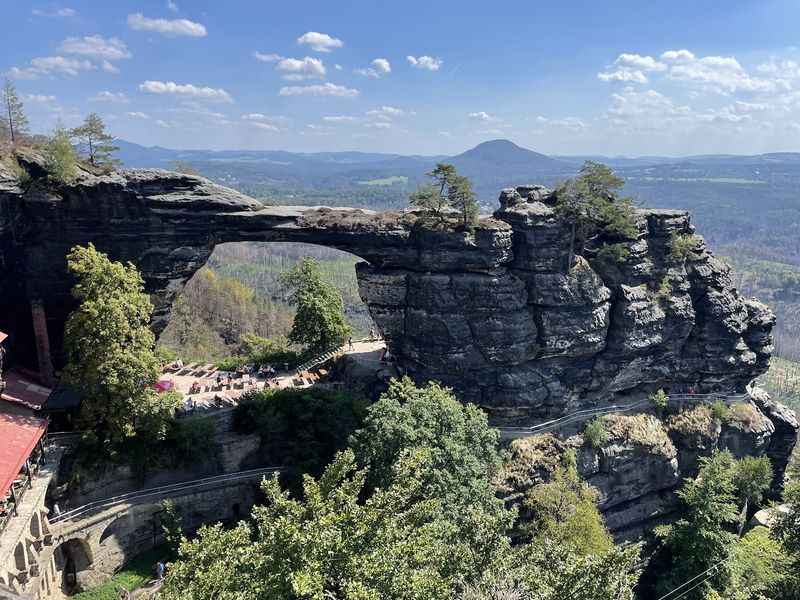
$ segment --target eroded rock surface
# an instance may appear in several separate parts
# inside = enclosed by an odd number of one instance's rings
[[[419,380],[436,379],[454,387],[462,399],[483,405],[497,422],[531,422],[569,412],[586,404],[611,400],[618,394],[688,383],[702,390],[737,390],[765,370],[771,351],[772,313],[760,303],[743,299],[732,286],[728,267],[713,256],[699,237],[688,261],[670,257],[670,236],[694,232],[687,212],[643,209],[637,212],[639,236],[627,242],[628,256],[622,263],[603,261],[589,251],[570,262],[570,231],[554,217],[551,192],[537,185],[504,190],[493,218],[483,218],[473,232],[436,231],[420,226],[415,214],[312,207],[265,207],[253,199],[200,178],[155,170],[120,171],[102,176],[83,171],[72,185],[55,185],[42,178],[35,156],[24,161],[34,181],[21,190],[12,174],[0,169],[0,280],[3,284],[0,327],[16,334],[18,347],[33,349],[29,301],[43,300],[56,364],[64,320],[73,306],[64,257],[73,245],[91,242],[115,259],[133,261],[142,272],[157,307],[154,328],[165,325],[172,301],[191,275],[205,263],[216,244],[237,241],[297,241],[332,246],[364,258],[357,271],[361,294],[401,368]]]

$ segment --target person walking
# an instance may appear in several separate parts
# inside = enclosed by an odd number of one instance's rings
[[[350,351],[354,350],[353,349],[353,340],[351,335],[348,339],[348,346]]]

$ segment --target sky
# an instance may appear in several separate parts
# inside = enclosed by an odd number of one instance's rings
[[[174,148],[289,150],[306,152],[353,150],[410,154],[453,154],[490,139],[504,138],[547,154],[674,155],[800,151],[800,51],[797,33],[800,5],[796,0],[545,1],[404,0],[400,1],[174,0],[0,0],[0,16],[4,22],[0,72],[13,81],[28,111],[33,131],[46,133],[59,123],[75,127],[90,111],[100,113],[112,134],[136,143]]]

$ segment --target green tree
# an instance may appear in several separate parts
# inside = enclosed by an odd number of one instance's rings
[[[584,441],[592,448],[597,449],[602,448],[607,442],[609,438],[609,434],[606,428],[604,420],[600,417],[595,417],[585,426],[583,434]]]
[[[486,414],[475,405],[460,403],[450,390],[433,381],[419,388],[408,377],[390,381],[389,388],[376,403],[369,407],[362,428],[353,435],[351,443],[361,464],[369,468],[368,484],[372,488],[386,488],[392,480],[394,464],[404,452],[422,448],[430,454],[430,467],[425,476],[424,492],[427,498],[438,499],[451,516],[464,513],[466,507],[480,506],[502,518],[507,518],[489,483],[489,479],[501,465],[498,431],[489,427]]]
[[[343,344],[352,331],[344,318],[342,294],[333,286],[324,280],[317,262],[310,258],[305,258],[294,267],[281,275],[280,282],[290,291],[289,302],[297,309],[289,336],[289,340],[294,343],[304,345],[310,353],[317,353]]]
[[[42,150],[45,160],[45,167],[50,177],[59,182],[68,183],[73,180],[76,174],[77,160],[77,156],[73,147],[69,133],[63,126],[58,125]]]
[[[196,539],[182,543],[180,559],[173,564],[162,593],[166,600],[190,598],[197,600],[224,598],[379,600],[438,600],[452,597],[461,585],[477,579],[483,571],[498,568],[509,549],[508,539],[485,526],[481,513],[473,510],[466,514],[464,527],[443,519],[435,500],[425,500],[423,473],[427,472],[431,454],[421,450],[401,456],[389,485],[362,501],[366,472],[357,469],[353,452],[341,453],[318,480],[305,477],[302,500],[293,499],[279,487],[277,477],[263,483],[266,504],[253,510],[253,526],[243,523],[228,531],[219,526],[203,528]]]
[[[581,248],[587,239],[597,234],[615,241],[637,238],[639,232],[635,222],[632,201],[626,197],[620,197],[618,193],[624,184],[624,180],[618,176],[607,166],[593,161],[586,161],[580,171],[578,176],[563,183],[556,189],[556,215],[570,226],[570,250],[567,269],[571,268],[576,251]],[[619,261],[627,257],[627,248],[617,244],[605,244],[614,248],[606,251],[606,257]]]
[[[580,479],[577,469],[574,452],[566,456],[565,463],[557,468],[550,482],[535,486],[527,493],[523,502],[523,509],[528,517],[523,527],[526,534],[538,543],[543,539],[548,539],[562,544],[580,556],[605,554],[613,547],[613,541],[596,506],[599,494],[597,490]]]
[[[118,162],[117,160],[112,158],[112,154],[120,149],[113,145],[114,137],[106,132],[104,123],[102,119],[98,114],[93,112],[88,115],[82,125],[72,130],[70,134],[81,142],[82,151],[86,153],[86,157],[93,166],[112,166]]]
[[[184,538],[182,525],[183,519],[174,502],[170,499],[166,499],[161,502],[160,522],[165,541],[173,554],[177,556],[181,544]]]
[[[782,546],[770,537],[769,530],[763,527],[755,527],[736,543],[731,555],[731,582],[723,592],[722,597],[734,600],[760,600],[765,599],[790,600],[791,595],[792,580],[797,581],[792,568],[792,561]],[[795,589],[795,599],[800,593],[800,589]]]
[[[663,543],[661,559],[653,562],[657,569],[663,569],[656,585],[657,597],[675,588],[699,574],[709,570],[709,580],[685,596],[691,600],[701,600],[709,590],[724,591],[731,585],[731,569],[728,561],[738,538],[733,530],[738,521],[737,491],[734,479],[736,471],[736,462],[729,451],[716,452],[710,457],[701,457],[698,476],[685,482],[678,494],[684,508],[684,516],[671,526],[656,529]]]
[[[452,207],[449,189],[457,175],[456,169],[453,165],[445,163],[437,163],[436,167],[425,175],[434,180],[431,184],[422,186],[409,197],[409,203],[412,207],[427,211],[440,226],[445,222],[446,214]]]
[[[448,189],[448,199],[450,206],[460,214],[463,228],[467,228],[475,224],[477,220],[479,212],[479,207],[470,181],[467,177],[460,175],[455,175],[451,179]]]
[[[765,456],[758,457],[746,456],[736,462],[733,480],[742,510],[742,527],[751,505],[759,505],[762,501],[765,493],[769,488],[772,481],[773,475],[770,459]]]
[[[174,401],[160,397],[153,388],[159,372],[159,362],[154,352],[155,338],[148,326],[154,308],[144,290],[143,280],[134,265],[113,262],[90,243],[87,247],[75,246],[67,257],[69,271],[78,280],[72,290],[73,297],[81,304],[67,319],[64,342],[67,364],[63,372],[63,381],[83,391],[84,398],[81,410],[81,420],[84,426],[95,431],[101,440],[118,442],[139,432],[155,438],[162,438],[174,408]]]
[[[28,133],[28,120],[24,112],[24,107],[22,102],[19,98],[14,85],[9,79],[6,79],[3,88],[2,100],[3,104],[4,120],[12,144],[16,144],[24,136]]]

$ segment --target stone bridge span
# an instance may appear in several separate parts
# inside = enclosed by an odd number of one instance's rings
[[[132,557],[154,547],[163,542],[160,518],[162,500],[172,499],[181,517],[184,531],[191,532],[208,523],[233,521],[247,517],[258,496],[260,483],[263,478],[279,472],[278,468],[268,467],[195,480],[133,492],[91,503],[54,517],[48,522],[51,536],[50,556],[41,555],[42,564],[53,564],[50,596],[41,594],[41,598],[56,598],[77,586],[91,586],[103,581]]]
[[[619,262],[603,258],[590,248],[571,260],[569,227],[555,217],[553,194],[536,185],[502,191],[499,209],[470,231],[441,230],[421,225],[416,215],[313,207],[271,207],[200,178],[154,170],[123,171],[99,176],[83,172],[73,184],[56,186],[46,181],[35,158],[23,160],[34,182],[23,190],[0,169],[0,326],[16,335],[15,347],[28,348],[31,359],[47,366],[45,330],[57,365],[64,321],[73,306],[64,258],[71,246],[91,242],[115,259],[132,261],[140,268],[157,307],[154,328],[165,325],[171,303],[191,275],[205,263],[216,244],[239,241],[292,241],[324,245],[348,251],[364,259],[356,268],[360,292],[399,366],[419,380],[436,379],[456,388],[461,398],[484,406],[499,423],[528,425],[567,414],[599,400],[614,401],[617,394],[643,393],[678,383],[694,385],[702,392],[737,392],[766,369],[772,348],[773,315],[765,305],[741,297],[733,287],[727,266],[712,255],[699,236],[686,257],[675,257],[670,249],[672,237],[695,232],[685,211],[641,210],[636,214],[638,236],[620,242],[627,255]]]

